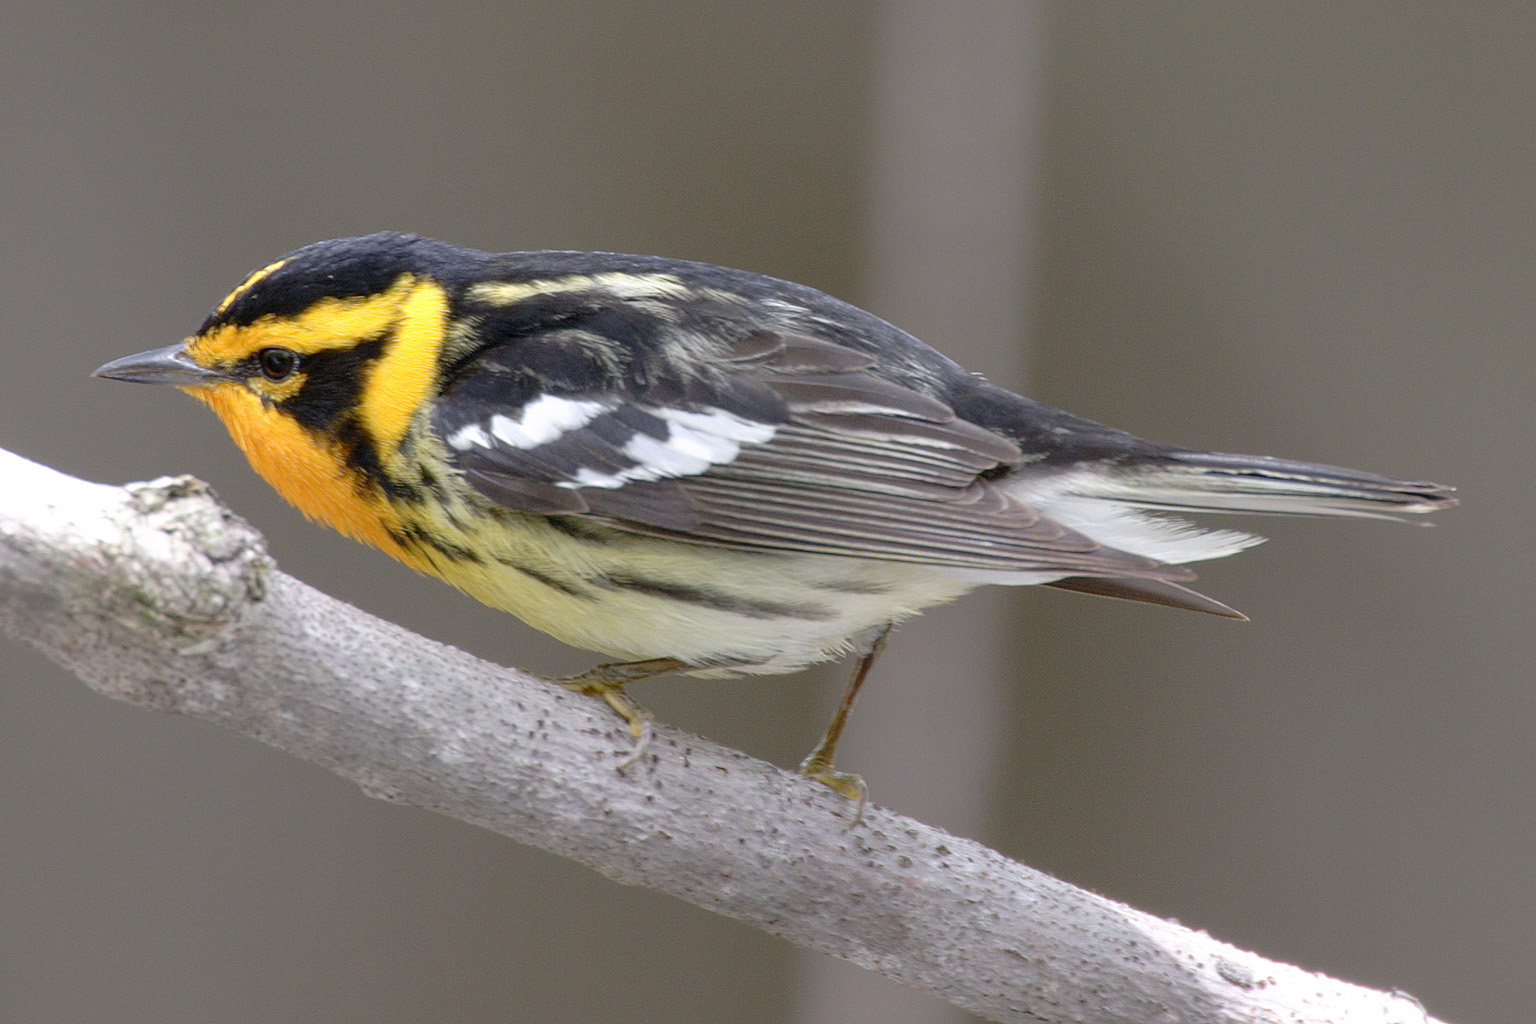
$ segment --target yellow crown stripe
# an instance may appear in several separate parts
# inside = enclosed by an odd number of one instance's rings
[[[417,283],[411,275],[402,275],[387,291],[369,296],[320,299],[297,315],[286,317],[264,316],[245,326],[228,324],[215,328],[207,334],[190,339],[188,352],[203,365],[237,361],[262,347],[273,346],[283,347],[304,355],[326,350],[350,348],[360,340],[375,337],[390,329],[400,317],[402,306]]]
[[[220,302],[215,310],[215,315],[221,315],[226,312],[233,302],[257,283],[284,265],[288,260],[280,259],[260,268],[249,276]]]

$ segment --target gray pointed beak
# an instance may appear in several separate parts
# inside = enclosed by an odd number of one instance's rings
[[[227,374],[199,366],[186,356],[182,343],[140,353],[109,362],[94,371],[93,376],[137,383],[166,384],[181,386],[205,386],[230,379]]]

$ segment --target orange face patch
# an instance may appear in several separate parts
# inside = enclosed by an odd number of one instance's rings
[[[336,445],[312,433],[238,383],[229,382],[203,388],[184,389],[214,410],[258,474],[306,516],[323,522],[350,537],[376,547],[421,571],[426,568],[417,557],[399,545],[390,534],[402,531],[402,521],[388,503],[370,493],[357,471],[347,468]]]

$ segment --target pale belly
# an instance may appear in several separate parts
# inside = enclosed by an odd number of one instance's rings
[[[622,660],[674,658],[699,667],[701,675],[775,674],[842,657],[876,629],[958,597],[978,585],[974,581],[953,579],[922,565],[790,553],[750,552],[651,541],[631,547],[617,560],[612,549],[593,550],[576,559],[566,550],[558,560],[436,563],[436,570],[448,581],[484,603],[509,612],[562,642]]]

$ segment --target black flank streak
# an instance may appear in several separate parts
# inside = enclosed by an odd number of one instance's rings
[[[434,473],[430,467],[423,465],[419,471],[419,479],[422,486],[441,504],[446,505],[449,500],[448,490],[439,477]],[[456,521],[454,526],[461,526]]]
[[[592,600],[593,596],[590,592],[543,573],[520,564],[513,559],[498,557],[497,562],[521,573],[550,588],[574,597]]]
[[[823,621],[834,617],[834,613],[818,606],[798,605],[740,597],[707,588],[677,584],[618,573],[604,573],[596,577],[596,582],[615,589],[625,589],[742,615],[754,619],[793,618],[811,621]]]
[[[405,534],[406,539],[417,546],[429,548],[451,561],[478,564],[484,560],[472,549],[445,541],[418,524],[406,527]]]
[[[873,582],[841,581],[817,581],[814,585],[819,589],[833,592],[863,595],[880,595],[890,593],[893,588],[888,584]]]
[[[606,543],[632,536],[588,521],[578,516],[553,515],[545,517],[544,522],[559,533],[576,540],[599,543]]]

